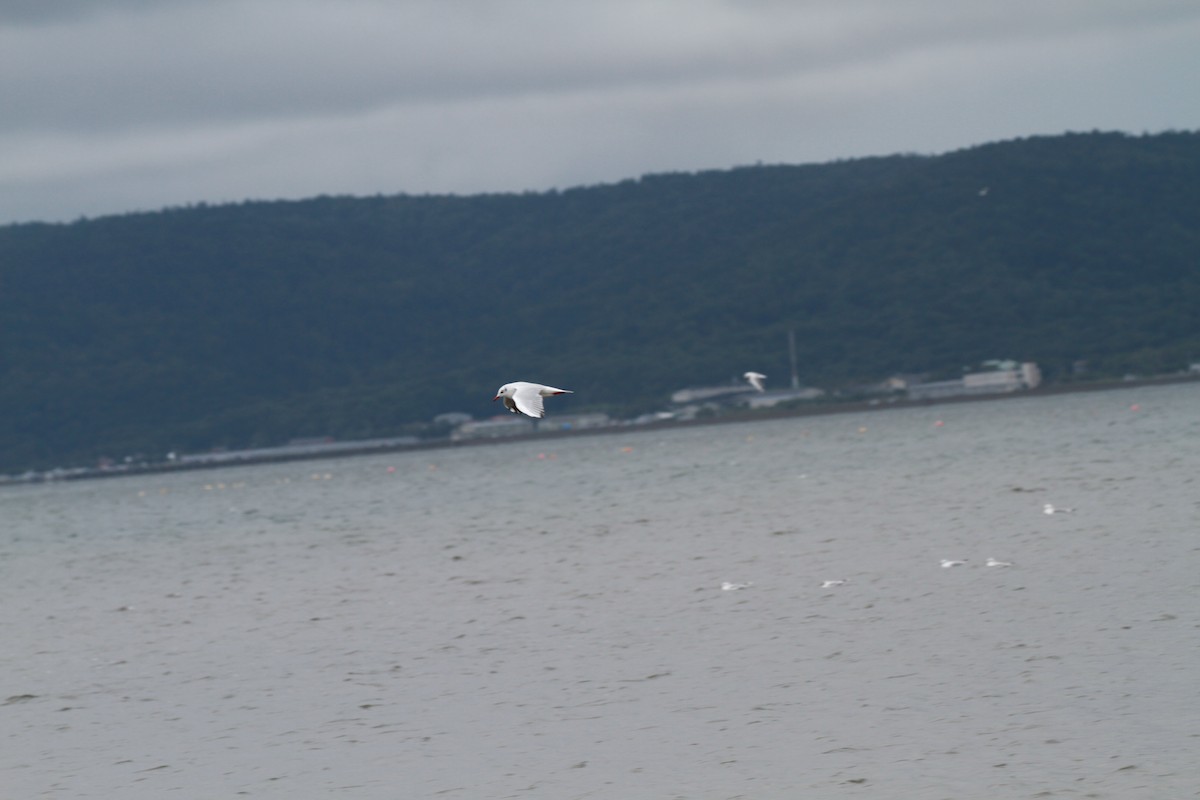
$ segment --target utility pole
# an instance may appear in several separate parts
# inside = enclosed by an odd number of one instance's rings
[[[794,329],[789,329],[788,339],[791,370],[791,385],[793,389],[800,389],[797,366]]]

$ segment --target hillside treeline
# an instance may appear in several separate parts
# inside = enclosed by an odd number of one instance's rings
[[[1178,369],[1200,358],[1200,133],[1178,132],[1142,136],[1096,133],[1022,139],[935,156],[900,155],[803,166],[761,166],[688,174],[670,174],[560,191],[508,195],[338,197],[191,207],[57,224],[0,227],[0,471],[83,462],[105,455],[268,445],[303,436],[369,437],[402,433],[442,412],[495,413],[489,399],[500,384],[517,378],[575,389],[555,411],[605,410],[620,415],[661,407],[674,388],[720,382],[753,368],[783,386],[788,372],[786,335],[795,330],[802,382],[827,388],[875,380],[897,372],[946,372],[993,357],[1038,361],[1051,380],[1073,379],[1071,365],[1086,360],[1090,377]]]

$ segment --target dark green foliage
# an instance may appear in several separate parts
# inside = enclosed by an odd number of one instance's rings
[[[389,436],[443,411],[495,412],[488,401],[499,384],[518,378],[575,389],[556,409],[634,412],[662,404],[671,390],[761,369],[780,387],[787,372],[786,331],[795,328],[803,380],[825,386],[880,379],[892,372],[942,370],[997,357],[1039,361],[1054,376],[1086,358],[1094,375],[1179,368],[1200,355],[1200,134],[1176,133],[1137,137],[1092,133],[1004,142],[934,157],[896,156],[809,166],[767,166],[694,174],[656,175],[609,185],[519,196],[334,198],[187,208],[54,225],[0,227],[0,470],[50,466],[108,455],[277,444],[298,436]]]

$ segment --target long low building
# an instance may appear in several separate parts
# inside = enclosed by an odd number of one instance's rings
[[[586,413],[570,415],[552,415],[536,422],[529,418],[517,415],[499,416],[487,420],[469,421],[458,426],[451,435],[451,441],[485,438],[498,438],[531,434],[537,432],[541,433],[560,432],[608,427],[614,423],[606,413]]]
[[[701,387],[687,388],[675,391],[671,396],[671,403],[678,405],[682,405],[713,400],[756,392],[750,385],[735,384],[727,386]]]
[[[450,437],[452,441],[459,441],[467,439],[488,438],[498,438],[531,434],[535,430],[533,420],[522,416],[511,415],[483,420],[468,421],[458,426],[452,433]]]
[[[1005,368],[969,373],[959,379],[909,385],[906,390],[911,399],[935,399],[954,396],[977,394],[1003,393],[1036,388],[1041,382],[1041,373],[1036,363],[1026,362],[1018,365],[1013,362],[998,362]]]
[[[819,399],[826,394],[822,389],[809,388],[769,390],[761,393],[755,392],[738,398],[736,402],[752,409],[770,408],[783,403],[798,401],[811,401]]]

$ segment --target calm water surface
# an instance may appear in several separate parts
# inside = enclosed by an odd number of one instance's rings
[[[9,489],[0,493],[0,795],[13,798],[700,798],[1183,798],[1200,796],[1200,386],[1193,384],[938,407]],[[984,567],[988,556],[1013,562],[1013,567]],[[943,570],[942,558],[966,559],[967,565]],[[1045,516],[1043,503],[1077,509]],[[723,592],[722,581],[753,584]]]

